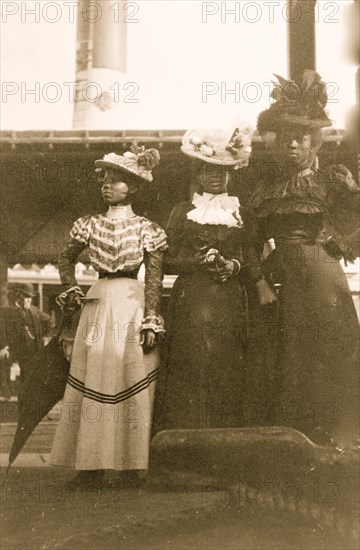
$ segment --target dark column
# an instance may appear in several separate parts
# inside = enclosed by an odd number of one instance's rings
[[[289,70],[289,75],[291,79],[296,80],[300,77],[305,69],[316,69],[316,55],[315,32],[315,10],[316,0],[289,0],[287,6],[288,34],[288,48]]]

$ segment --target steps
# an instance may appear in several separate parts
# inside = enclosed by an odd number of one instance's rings
[[[56,429],[57,422],[45,421],[40,423],[29,438],[22,451],[22,453],[35,453],[46,454],[50,453]],[[0,454],[9,454],[17,426],[15,422],[9,422],[0,424]]]

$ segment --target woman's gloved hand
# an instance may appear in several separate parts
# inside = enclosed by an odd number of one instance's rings
[[[9,346],[7,345],[0,349],[0,359],[9,359],[10,355]]]
[[[207,260],[208,254],[207,255],[208,249],[208,247],[204,246],[194,253],[191,259],[191,260],[196,268],[205,269],[209,269],[209,264]]]
[[[61,308],[65,315],[73,315],[76,311],[80,309],[82,305],[81,299],[85,296],[79,286],[74,286],[62,293],[56,298],[56,302]]]
[[[220,282],[225,282],[226,280],[234,275],[239,273],[241,268],[240,264],[237,260],[231,259],[226,259],[215,249],[209,249],[207,253],[205,262],[207,271],[213,275],[214,279]]]
[[[64,306],[64,312],[69,315],[71,315],[81,308],[82,304],[81,300],[81,296],[75,293],[72,293],[68,295],[68,296]]]
[[[222,266],[210,270],[220,282],[225,282],[228,278],[232,277],[235,273],[240,271],[240,267],[232,260],[224,260],[224,262]]]
[[[260,305],[264,306],[273,304],[277,301],[277,297],[276,294],[269,285],[265,278],[261,278],[256,284],[258,292]]]
[[[153,349],[156,344],[156,336],[155,332],[151,329],[146,329],[141,331],[140,345],[143,347],[143,351],[145,354],[148,353]]]

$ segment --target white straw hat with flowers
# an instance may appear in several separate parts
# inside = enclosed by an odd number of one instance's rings
[[[190,157],[195,158],[208,163],[231,167],[235,169],[241,168],[247,166],[251,152],[251,145],[252,131],[250,127],[246,127],[242,128],[238,127],[232,132],[225,129],[192,129],[187,131],[183,138],[181,150],[185,154]]]
[[[154,180],[151,172],[153,168],[159,164],[160,160],[160,155],[158,150],[153,148],[147,149],[143,146],[139,146],[134,142],[129,151],[121,155],[113,153],[107,154],[101,159],[95,161],[95,164],[98,169],[109,169],[122,171],[133,175],[141,179],[150,182]]]

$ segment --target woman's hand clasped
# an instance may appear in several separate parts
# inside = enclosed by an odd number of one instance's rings
[[[232,277],[234,273],[236,268],[235,263],[233,260],[226,260],[222,258],[223,262],[221,266],[220,267],[214,266],[208,268],[208,271],[212,273],[215,279],[221,282],[225,282],[228,278]]]
[[[207,272],[211,273],[215,280],[219,282],[226,282],[227,279],[239,273],[241,268],[240,263],[235,260],[231,259],[227,260],[215,249],[209,249],[206,254],[203,262],[203,266]]]
[[[192,260],[196,268],[206,269],[210,266],[209,265],[207,261],[207,247],[204,246],[194,254]]]

